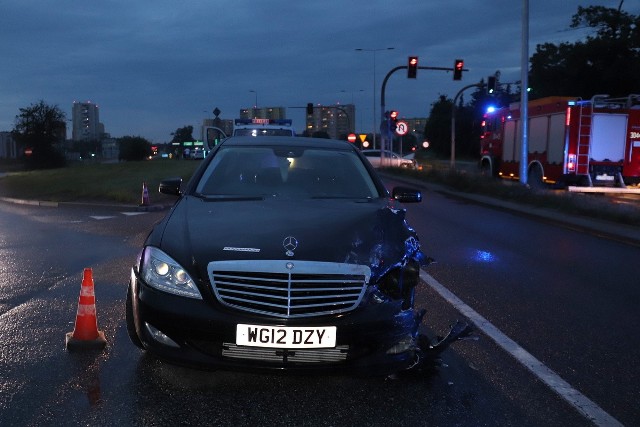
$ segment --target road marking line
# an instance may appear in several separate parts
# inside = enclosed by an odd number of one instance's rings
[[[97,220],[101,220],[115,218],[115,216],[90,216],[90,218]]]
[[[121,212],[121,214],[128,216],[142,215],[148,213],[146,212]]]
[[[420,278],[451,304],[463,315],[469,319],[478,328],[492,339],[499,346],[513,357],[585,417],[598,426],[624,426],[596,404],[573,387],[505,334],[460,299],[426,272],[420,271]]]

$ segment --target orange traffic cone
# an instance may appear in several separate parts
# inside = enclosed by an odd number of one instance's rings
[[[149,194],[146,182],[143,182],[142,191],[142,198],[140,207],[141,206],[149,206],[150,201],[149,200]]]
[[[103,332],[97,330],[97,323],[94,288],[94,285],[91,268],[85,268],[83,274],[83,279],[79,299],[75,324],[74,331],[66,334],[66,348],[72,350],[78,348],[103,348],[106,344],[106,340]]]

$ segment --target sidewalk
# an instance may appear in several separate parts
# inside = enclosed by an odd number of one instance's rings
[[[459,192],[437,184],[428,183],[420,180],[379,172],[380,176],[386,180],[394,180],[415,187],[470,201],[487,206],[509,211],[568,228],[636,246],[640,246],[640,228],[622,224],[618,224],[608,221],[580,216],[573,216],[550,209],[540,208],[529,205],[524,205],[487,196],[469,193]]]

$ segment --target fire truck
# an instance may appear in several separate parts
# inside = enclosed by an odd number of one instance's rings
[[[609,186],[624,187],[640,183],[640,95],[630,95],[624,98],[613,99],[606,95],[598,95],[589,100],[570,97],[549,97],[531,101],[528,105],[529,126],[528,133],[528,151],[527,180],[530,185],[555,184],[562,186]],[[481,154],[480,165],[484,173],[504,178],[519,179],[521,155],[520,103],[514,103],[507,107],[485,113],[481,141]]]

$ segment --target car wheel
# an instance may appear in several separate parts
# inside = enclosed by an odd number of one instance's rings
[[[493,176],[493,172],[492,172],[490,163],[487,161],[483,161],[480,166],[480,172],[482,176],[491,177]]]
[[[144,348],[144,347],[136,331],[136,330],[133,312],[133,299],[131,285],[128,286],[126,301],[126,314],[125,312],[127,330],[129,337],[133,344],[140,348]]]
[[[541,170],[538,166],[534,166],[529,169],[528,175],[528,182],[529,186],[535,189],[540,189],[544,188],[544,184],[543,175]]]

